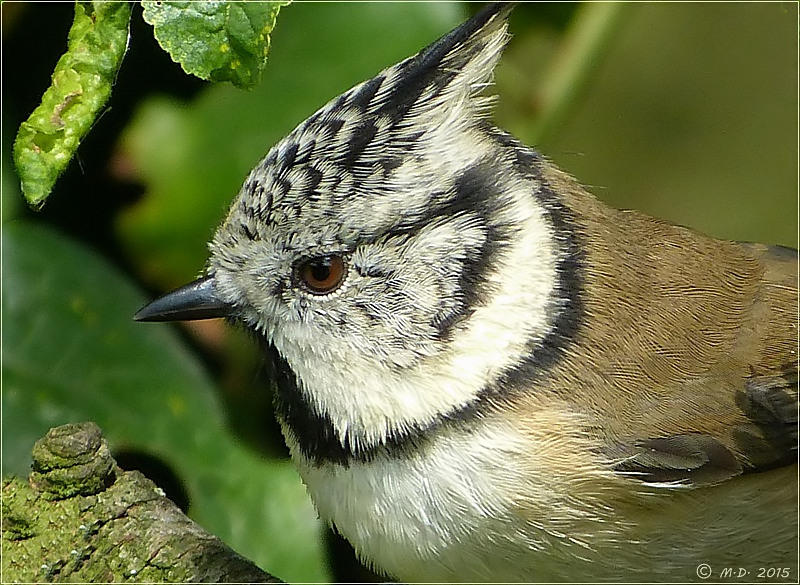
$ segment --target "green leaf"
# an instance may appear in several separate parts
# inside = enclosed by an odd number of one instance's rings
[[[287,5],[289,1],[255,2],[169,1],[145,1],[143,17],[154,29],[155,36],[159,43],[184,70],[203,79],[217,82],[228,81],[240,88],[249,89],[255,87],[261,78],[270,44],[270,33],[274,27],[277,15],[281,7]]]
[[[41,103],[20,127],[14,145],[14,160],[21,182],[23,193],[31,206],[41,207],[57,179],[67,166],[78,146],[109,98],[114,80],[127,47],[130,10],[128,2],[76,2],[74,20],[69,33],[67,50],[55,67],[50,87],[45,91]]]
[[[190,498],[190,515],[206,529],[269,572],[291,581],[323,581],[329,579],[324,559],[319,520],[296,472],[288,460],[263,459],[236,442],[226,427],[213,383],[169,327],[133,323],[132,315],[145,301],[144,297],[114,269],[92,253],[49,230],[17,222],[5,224],[2,236],[3,266],[3,367],[2,458],[5,472],[24,476],[29,469],[31,447],[52,426],[92,419],[101,426],[113,450],[145,452],[161,459],[181,479]]]
[[[457,3],[295,3],[281,15],[281,25],[273,40],[269,67],[265,70],[264,82],[251,92],[241,92],[229,86],[211,86],[188,105],[157,96],[141,106],[120,144],[138,171],[137,181],[147,186],[146,196],[124,213],[119,224],[120,237],[144,278],[162,288],[174,287],[196,277],[208,256],[207,243],[248,173],[276,141],[330,99],[390,65],[414,53],[457,24],[464,17]]]

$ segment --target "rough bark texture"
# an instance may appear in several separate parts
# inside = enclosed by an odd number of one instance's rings
[[[99,428],[93,422],[54,427],[34,446],[32,471],[26,483],[19,478],[4,479],[2,489],[2,558],[0,582],[242,582],[281,582],[257,567],[186,517],[155,484],[139,473],[122,471],[111,456]]]

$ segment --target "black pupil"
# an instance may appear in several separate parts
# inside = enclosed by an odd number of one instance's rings
[[[324,282],[331,276],[331,261],[329,257],[323,258],[313,262],[309,265],[312,278],[318,282]]]

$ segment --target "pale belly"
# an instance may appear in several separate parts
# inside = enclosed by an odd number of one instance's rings
[[[741,477],[713,487],[693,489],[645,489],[635,480],[618,480],[624,490],[609,495],[608,505],[598,505],[597,493],[589,503],[580,500],[580,492],[555,494],[559,483],[551,478],[531,481],[514,461],[519,446],[514,438],[498,433],[484,433],[477,442],[474,435],[440,442],[413,459],[386,459],[348,466],[311,466],[295,453],[295,459],[322,518],[332,523],[366,562],[404,582],[546,581],[692,581],[704,579],[741,581],[744,568],[750,580],[798,580],[797,541],[797,466]],[[770,579],[765,572],[771,568],[781,572]]]

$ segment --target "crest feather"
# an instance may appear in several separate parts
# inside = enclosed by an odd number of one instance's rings
[[[499,60],[508,38],[507,29],[508,17],[515,3],[500,2],[489,5],[473,17],[414,56],[385,71],[382,75],[387,81],[378,112],[388,114],[398,120],[408,115],[414,118],[427,113],[435,114],[438,119],[446,110],[459,110],[465,107],[478,114],[485,112],[487,100],[476,98],[477,94],[491,83],[493,71]]]

